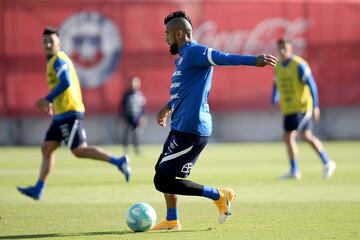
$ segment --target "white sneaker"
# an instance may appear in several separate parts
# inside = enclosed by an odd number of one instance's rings
[[[323,178],[328,179],[326,178],[330,178],[333,174],[336,168],[336,163],[334,161],[330,160],[327,164],[323,166]]]
[[[302,175],[300,171],[298,171],[294,173],[291,172],[284,175],[280,177],[279,178],[279,179],[284,180],[291,179],[300,180],[302,177]]]

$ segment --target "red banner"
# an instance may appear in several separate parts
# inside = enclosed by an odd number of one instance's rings
[[[131,1],[96,0],[87,2],[81,1],[38,1],[2,0],[0,8],[0,53],[0,116],[23,116],[36,114],[33,105],[38,98],[47,94],[49,90],[46,83],[46,60],[43,52],[41,35],[44,27],[48,25],[59,27],[63,50],[69,54],[75,63],[83,88],[84,101],[89,114],[113,113],[117,111],[118,104],[131,76],[138,75],[142,80],[143,91],[148,100],[147,111],[157,111],[169,98],[170,78],[174,69],[173,58],[165,41],[163,18],[173,10],[184,9],[192,18],[194,25],[194,38],[199,42],[230,53],[246,54],[275,53],[275,43],[278,38],[283,36],[293,41],[295,53],[303,57],[309,62],[318,85],[321,107],[360,105],[360,69],[358,57],[360,53],[360,29],[357,25],[360,21],[360,3],[356,1],[233,1]],[[250,109],[264,109],[269,106],[273,75],[272,68],[238,67],[215,67],[212,92],[209,99],[211,108],[216,111]]]

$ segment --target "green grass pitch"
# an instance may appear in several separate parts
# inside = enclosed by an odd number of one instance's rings
[[[299,239],[303,240],[338,239],[360,239],[360,142],[328,142],[324,143],[330,157],[336,161],[338,166],[333,178],[327,180],[321,179],[321,164],[315,153],[305,144],[300,145],[300,165],[303,175],[302,181],[283,181],[275,179],[286,172],[288,167],[283,143],[223,144],[209,144],[200,157],[189,179],[200,183],[217,187],[232,187],[237,193],[237,197],[232,206],[232,216],[226,224],[222,225],[217,224],[217,211],[214,204],[206,198],[179,196],[179,212],[183,230],[179,232],[156,232],[134,233],[127,228],[124,217],[127,208],[133,203],[143,201],[152,205],[157,212],[158,220],[164,217],[165,210],[163,195],[155,190],[152,183],[155,162],[161,149],[161,145],[144,145],[142,157],[131,155],[133,174],[131,183],[126,184],[123,177],[114,166],[94,161],[74,158],[64,146],[57,151],[55,168],[50,177],[41,201],[36,202],[17,193],[16,186],[27,186],[36,182],[40,161],[40,147],[0,147],[0,239],[182,239],[215,239],[219,240],[236,239]],[[105,149],[113,153],[121,153],[120,146],[106,146]]]

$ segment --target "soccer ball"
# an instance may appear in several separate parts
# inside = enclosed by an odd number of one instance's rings
[[[126,222],[130,229],[136,232],[142,232],[150,230],[155,224],[156,220],[156,213],[152,206],[146,203],[142,202],[134,204],[130,206],[125,216]]]

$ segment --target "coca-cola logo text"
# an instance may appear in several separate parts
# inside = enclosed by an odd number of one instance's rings
[[[282,18],[273,18],[269,19],[266,19],[257,24],[254,28],[247,30],[233,30],[235,31],[218,30],[217,24],[212,21],[206,21],[200,24],[194,31],[194,38],[198,42],[229,53],[250,54],[255,54],[270,53],[275,54],[276,50],[276,41],[281,37],[291,40],[293,47],[295,53],[301,55],[306,47],[306,40],[303,35],[309,29],[309,23],[307,19],[302,18],[298,18],[294,20],[289,20]]]

